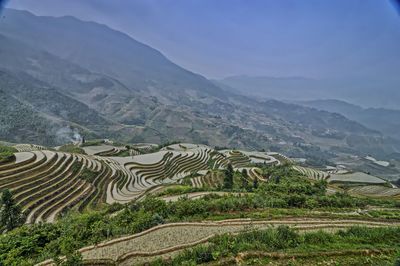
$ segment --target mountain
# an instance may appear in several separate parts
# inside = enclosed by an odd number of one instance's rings
[[[397,87],[400,83],[400,79],[392,79],[378,80],[370,78],[332,78],[316,79],[301,77],[282,77],[252,76],[241,75],[228,77],[220,80],[214,80],[215,84],[219,85],[243,95],[294,101],[306,101],[322,99],[338,99],[354,103],[363,106],[371,106],[398,109],[398,103],[400,100],[400,92]]]
[[[39,126],[53,120],[48,135],[56,135],[66,127],[89,136],[113,138],[125,142],[153,142],[160,143],[173,140],[208,144],[212,146],[244,147],[250,149],[274,149],[298,157],[309,155],[330,159],[337,150],[353,153],[389,154],[400,151],[400,144],[385,137],[379,132],[368,128],[341,115],[303,106],[258,98],[244,97],[233,92],[226,86],[222,88],[202,76],[179,67],[156,50],[104,25],[82,21],[72,17],[40,17],[24,11],[7,10],[0,24],[0,67],[4,73],[1,89],[9,99],[15,99],[36,116]],[[23,139],[27,136],[16,130],[13,136],[10,130],[2,136],[7,140]],[[35,140],[39,144],[62,144],[57,137]],[[25,141],[32,141],[38,134],[34,133]],[[10,102],[6,110],[13,110]],[[12,129],[13,118],[8,120]]]
[[[0,87],[1,115],[0,138],[15,142],[33,142],[38,141],[43,144],[48,145],[70,141],[70,136],[66,135],[65,131],[72,131],[71,128],[79,129],[83,133],[91,137],[99,136],[96,132],[102,135],[112,123],[99,115],[99,114],[82,103],[58,92],[58,91],[24,73],[20,73],[16,76],[0,70]]]
[[[336,100],[313,100],[315,101],[310,101],[296,102],[299,104],[310,107],[316,108],[316,109],[339,113],[347,117],[364,125],[369,128],[377,130],[393,138],[400,139],[398,132],[400,131],[400,111],[396,110],[381,108],[363,108],[359,106],[342,101]]]
[[[156,90],[166,98],[170,98],[176,95],[171,95],[171,91],[178,93],[185,91],[201,94],[207,93],[215,96],[224,97],[220,89],[203,77],[186,70],[178,66],[170,61],[158,51],[137,41],[125,34],[111,29],[104,25],[92,22],[85,22],[69,16],[60,18],[35,16],[28,12],[7,9],[4,13],[5,18],[0,25],[0,32],[4,35],[20,41],[29,45],[48,52],[76,64],[93,72],[102,74],[116,78],[132,90],[139,89],[146,93],[152,90]]]

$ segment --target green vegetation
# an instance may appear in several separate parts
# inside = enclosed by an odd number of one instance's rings
[[[234,175],[233,168],[231,164],[228,164],[228,166],[226,170],[225,171],[224,181],[223,185],[224,189],[232,189],[233,187],[233,181]]]
[[[0,201],[0,233],[3,232],[7,232],[23,224],[24,220],[21,213],[21,209],[14,201],[12,197],[12,193],[7,189],[2,191]]]
[[[18,151],[15,148],[7,146],[0,145],[0,163],[2,163],[10,161],[14,158],[14,153]]]
[[[241,174],[242,176],[241,175],[241,180],[242,182],[241,187],[246,190],[250,190],[249,185],[248,179],[249,179],[248,173],[246,169],[243,169]]]
[[[59,151],[64,152],[73,153],[82,154],[86,154],[86,152],[81,148],[73,144],[68,144],[61,146],[59,149]]]
[[[259,261],[259,264],[271,262],[272,258],[267,255],[277,251],[284,252],[289,255],[288,259],[297,255],[302,254],[313,253],[315,257],[320,257],[323,252],[337,250],[350,250],[354,253],[362,249],[373,249],[390,250],[392,263],[395,259],[396,253],[400,251],[400,228],[375,228],[355,227],[345,230],[341,230],[336,233],[328,233],[323,231],[309,232],[301,234],[285,226],[280,226],[276,229],[271,229],[259,231],[253,231],[232,235],[227,234],[215,237],[209,241],[208,245],[200,245],[188,250],[177,256],[172,260],[164,261],[160,259],[150,265],[195,265],[220,260],[224,258],[232,258],[250,251],[257,251],[256,256],[267,261]],[[351,252],[348,256],[352,256]]]
[[[314,182],[301,177],[298,173],[285,166],[280,166],[268,170],[283,177],[266,183],[260,183],[258,188],[252,193],[241,196],[228,195],[222,196],[211,195],[198,200],[181,199],[176,202],[167,203],[160,199],[148,197],[141,202],[131,203],[124,206],[120,205],[114,205],[102,211],[79,214],[71,214],[53,224],[37,224],[30,226],[25,225],[0,237],[0,262],[6,265],[12,261],[24,263],[30,265],[41,260],[63,254],[66,255],[67,251],[60,248],[66,245],[70,245],[77,248],[117,236],[137,233],[159,224],[178,221],[198,221],[234,212],[244,212],[262,210],[268,208],[334,208],[361,207],[367,203],[361,199],[344,194],[338,194],[330,196],[325,196],[325,185],[322,181]],[[82,171],[81,178],[90,181],[94,174]],[[106,214],[119,209],[123,210],[116,215],[110,216]],[[290,214],[299,209],[293,209]],[[280,174],[286,172],[287,176]],[[79,164],[74,166],[79,168]]]
[[[82,162],[75,162],[71,168],[71,170],[75,172],[79,172],[79,174],[78,178],[79,178],[86,181],[90,183],[94,183],[93,182],[98,175],[99,177],[100,172],[94,171],[88,168],[84,167]]]
[[[25,225],[5,234],[0,237],[0,265],[29,265],[47,258],[52,258],[61,254],[65,255],[69,254],[67,249],[60,248],[67,245],[77,248],[96,243],[103,240],[125,235],[137,233],[162,223],[181,221],[202,221],[206,219],[217,219],[235,217],[235,212],[241,217],[270,217],[275,215],[279,216],[308,215],[310,209],[315,208],[322,210],[337,210],[341,208],[348,208],[361,207],[371,203],[376,203],[380,201],[352,197],[346,194],[325,195],[325,188],[326,184],[322,181],[311,181],[302,177],[295,171],[286,166],[280,166],[273,169],[263,171],[272,171],[282,178],[266,183],[262,181],[254,192],[241,195],[228,194],[224,196],[210,195],[197,200],[181,199],[175,202],[167,202],[154,197],[147,197],[142,201],[125,205],[115,204],[100,211],[93,211],[82,214],[71,213],[59,221],[53,224],[45,224]],[[110,216],[109,214],[118,210],[122,210],[115,215]],[[387,201],[382,201],[388,206],[393,203]],[[181,190],[187,190],[184,185]]]
[[[100,173],[89,169],[84,167],[79,175],[79,179],[80,178],[92,184],[95,179]]]

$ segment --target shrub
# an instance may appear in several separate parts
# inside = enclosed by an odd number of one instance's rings
[[[296,247],[300,242],[300,238],[298,234],[292,229],[287,226],[279,226],[277,229],[276,248],[281,249],[291,247]]]
[[[197,264],[206,263],[214,260],[211,247],[209,246],[200,246],[200,248],[194,249],[194,255],[196,259],[195,260]]]
[[[79,178],[84,180],[90,183],[92,183],[95,179],[100,173],[89,169],[87,168],[83,168],[79,175]]]
[[[334,241],[334,235],[323,231],[318,231],[316,232],[310,232],[304,235],[304,242],[307,244],[317,245],[322,244],[327,244]]]
[[[14,153],[18,151],[15,148],[7,146],[0,145],[0,163],[8,162],[14,159]]]

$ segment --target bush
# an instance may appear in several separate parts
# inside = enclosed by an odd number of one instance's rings
[[[80,173],[79,178],[84,180],[90,183],[92,183],[95,179],[100,173],[89,169],[87,168],[83,168]]]
[[[196,263],[199,264],[206,263],[214,260],[211,247],[209,246],[203,247],[205,246],[201,246],[200,248],[194,250],[194,254]]]
[[[14,153],[18,152],[17,151],[15,148],[7,146],[0,145],[0,163],[3,163],[8,162],[14,159],[15,158]]]
[[[298,234],[292,229],[287,226],[279,226],[277,229],[277,235],[275,247],[279,249],[296,247],[300,242],[300,238]]]
[[[317,232],[310,232],[304,235],[304,242],[307,244],[316,245],[323,244],[327,244],[334,241],[334,235],[331,234],[323,231],[319,231]]]

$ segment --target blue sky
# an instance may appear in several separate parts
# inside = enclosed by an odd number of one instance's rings
[[[390,2],[385,0],[337,0],[333,1],[317,0],[300,1],[295,0],[135,0],[10,0],[8,7],[28,10],[36,14],[57,16],[72,15],[82,19],[96,21],[125,32],[134,38],[159,50],[179,65],[211,78],[218,78],[237,74],[276,76],[299,76],[315,78],[365,78],[390,79],[397,78],[400,67],[400,17]]]

